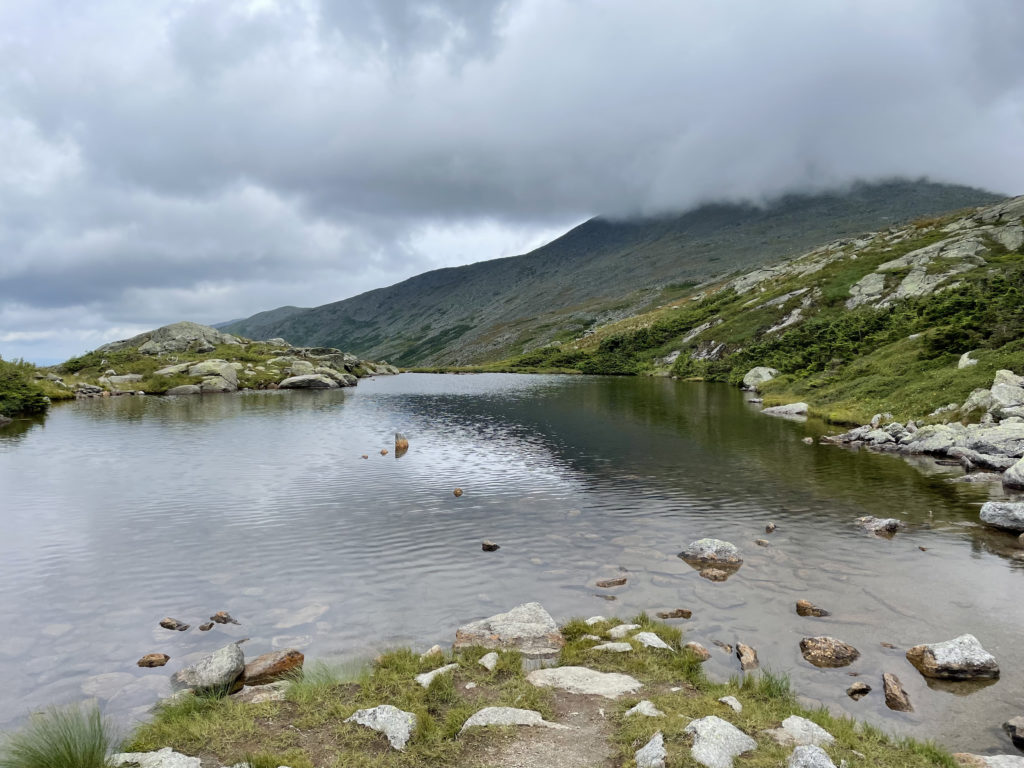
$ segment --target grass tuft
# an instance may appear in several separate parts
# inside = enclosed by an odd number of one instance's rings
[[[72,707],[51,710],[36,716],[21,730],[9,736],[0,747],[0,768],[105,768],[108,764],[107,758],[114,743],[114,739],[96,706],[84,707]]]

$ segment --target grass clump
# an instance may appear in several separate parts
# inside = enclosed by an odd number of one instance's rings
[[[109,765],[108,756],[114,744],[114,740],[97,707],[71,707],[51,710],[33,717],[23,729],[7,737],[0,747],[0,768],[105,768]]]

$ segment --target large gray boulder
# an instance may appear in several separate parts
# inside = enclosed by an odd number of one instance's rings
[[[469,623],[457,629],[454,649],[476,646],[494,649],[510,649],[517,650],[527,657],[548,657],[556,655],[565,644],[565,640],[552,616],[537,601],[515,607],[507,612]]]
[[[906,653],[907,660],[926,677],[956,680],[995,678],[999,677],[1000,671],[995,658],[983,648],[979,641],[973,635],[965,634],[951,640],[933,644],[923,644],[912,647]]]
[[[417,718],[415,714],[401,710],[391,705],[380,705],[371,709],[360,709],[344,721],[358,724],[384,734],[387,738],[392,748],[402,752],[406,745],[417,725]]]
[[[643,687],[642,683],[629,675],[618,673],[604,673],[584,667],[567,666],[561,667],[537,669],[527,675],[528,682],[537,687],[551,687],[581,695],[596,695],[611,699],[615,699],[628,693],[633,693]]]
[[[1024,456],[1024,424],[1014,423],[1003,423],[998,425],[982,424],[969,426],[962,441],[964,447],[983,454],[1002,455],[1017,458]]]
[[[530,710],[507,707],[485,707],[468,718],[462,727],[460,733],[476,727],[516,725],[534,727],[543,727],[555,729],[569,729],[564,725],[545,721],[539,712]]]
[[[327,389],[338,388],[339,384],[329,377],[319,374],[307,374],[305,375],[293,376],[285,379],[279,383],[279,387],[283,389]]]
[[[748,371],[743,378],[743,385],[748,389],[757,391],[758,385],[771,380],[780,374],[779,370],[769,367],[761,366],[757,366]]]
[[[1003,485],[1009,488],[1020,489],[1024,489],[1024,460],[1023,458],[1005,471],[1002,477],[1002,481]]]
[[[176,690],[192,689],[197,691],[210,690],[229,690],[245,669],[245,660],[243,652],[237,644],[232,643],[203,658],[194,664],[184,668],[173,674],[170,679],[172,688]]]
[[[787,763],[787,768],[836,768],[835,764],[831,760],[826,752],[818,746],[797,746],[791,755]]]
[[[708,716],[690,722],[683,731],[694,736],[694,743],[690,753],[693,759],[708,768],[731,768],[735,757],[758,748],[756,741],[728,722],[715,716]]]
[[[941,454],[956,444],[960,433],[956,428],[945,424],[929,425],[921,427],[902,441],[905,445],[909,445],[914,452],[921,453]]]
[[[110,765],[115,768],[201,768],[201,760],[197,757],[190,757],[174,751],[168,746],[157,751],[138,753],[117,753],[110,756]]]
[[[189,322],[180,322],[140,334],[132,338],[109,343],[98,348],[97,352],[110,352],[137,347],[142,354],[159,354],[185,351],[190,349],[210,347],[222,344],[233,345],[240,345],[241,341],[237,337],[223,333],[211,327]]]
[[[982,507],[980,513],[980,519],[988,525],[1018,533],[1024,532],[1024,502],[987,502]]]
[[[238,381],[237,372],[233,366],[225,360],[211,359],[194,364],[188,370],[188,376],[205,377],[209,380],[222,380],[214,382],[218,386],[226,386],[230,389],[225,390],[221,389],[211,391],[235,391]]]
[[[705,538],[690,542],[678,556],[689,563],[710,564],[733,566],[740,566],[743,561],[739,550],[733,543],[713,538]]]

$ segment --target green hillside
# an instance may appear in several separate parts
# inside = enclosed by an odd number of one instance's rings
[[[894,181],[855,187],[841,193],[787,196],[766,206],[713,204],[679,215],[627,220],[592,219],[530,254],[425,273],[398,284],[311,309],[284,307],[220,326],[225,331],[253,338],[283,338],[295,345],[338,347],[370,359],[387,359],[399,365],[459,365],[504,358],[575,337],[598,326],[650,309],[687,293],[695,285],[795,255],[834,238],[885,227],[925,215],[994,202],[998,197],[975,189],[924,182]]]

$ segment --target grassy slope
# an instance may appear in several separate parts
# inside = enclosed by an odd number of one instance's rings
[[[817,414],[837,422],[866,422],[875,412],[890,411],[899,419],[921,418],[937,407],[952,401],[962,402],[973,389],[990,386],[997,369],[1024,370],[1024,255],[991,243],[985,265],[957,277],[958,285],[928,296],[904,300],[884,308],[844,306],[852,285],[882,264],[950,236],[940,230],[958,215],[919,222],[906,231],[907,238],[892,245],[880,235],[852,256],[850,244],[835,250],[836,259],[802,275],[794,271],[764,281],[759,289],[737,295],[725,282],[650,312],[604,326],[592,335],[480,368],[491,370],[550,370],[634,375],[671,372],[675,376],[737,383],[752,366],[763,365],[778,368],[784,375],[762,387],[768,403],[807,400]],[[771,328],[811,297],[799,323],[771,333]],[[693,353],[724,343],[724,356],[715,360],[693,359]],[[977,366],[957,371],[959,355],[974,349]],[[657,360],[676,350],[682,353],[670,370]],[[809,270],[819,253],[795,261]],[[715,325],[685,341],[695,328],[709,321]],[[906,273],[897,271],[885,277],[893,285]]]

